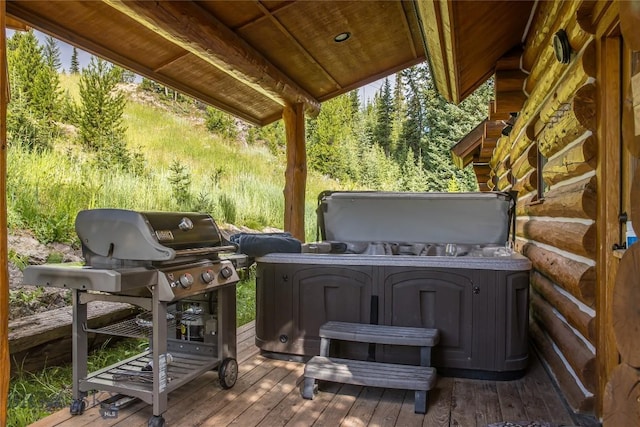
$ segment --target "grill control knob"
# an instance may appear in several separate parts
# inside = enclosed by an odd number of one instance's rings
[[[231,277],[233,275],[233,271],[230,267],[226,266],[220,270],[220,275],[223,279],[227,279]]]
[[[204,283],[207,284],[213,281],[215,277],[213,270],[209,269],[203,272],[202,271],[201,277]]]
[[[179,281],[181,286],[186,289],[190,287],[194,283],[194,279],[192,275],[189,273],[185,273],[180,276]]]

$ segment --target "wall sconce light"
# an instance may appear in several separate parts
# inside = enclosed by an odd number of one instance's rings
[[[567,64],[570,62],[572,50],[569,41],[566,31],[564,29],[560,29],[554,34],[553,39],[553,47],[555,54],[556,58],[560,63]]]

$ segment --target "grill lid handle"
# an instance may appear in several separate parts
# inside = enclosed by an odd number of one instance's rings
[[[174,259],[176,254],[174,250],[158,243],[151,227],[141,213],[129,210],[117,209],[92,209],[80,211],[77,216],[75,225],[77,233],[84,247],[93,253],[101,256],[125,260],[165,261]]]

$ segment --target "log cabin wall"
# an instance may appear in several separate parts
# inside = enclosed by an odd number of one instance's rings
[[[597,410],[596,402],[600,385],[596,355],[598,342],[596,318],[596,281],[597,235],[596,218],[598,211],[597,183],[598,147],[596,124],[596,33],[581,19],[584,15],[593,16],[594,2],[572,2],[538,2],[524,46],[519,67],[527,74],[522,87],[526,97],[509,134],[500,137],[489,163],[491,169],[487,187],[499,190],[516,190],[519,195],[517,209],[518,219],[516,232],[518,249],[532,260],[530,330],[533,341],[553,373],[569,404],[575,412],[591,413]],[[566,32],[572,51],[570,63],[558,62],[553,47],[553,35],[561,29]],[[500,94],[496,93],[496,103],[500,103]]]

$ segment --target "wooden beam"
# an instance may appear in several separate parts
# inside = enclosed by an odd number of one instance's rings
[[[543,274],[559,286],[571,294],[586,305],[593,308],[595,304],[595,297],[596,289],[595,284],[596,280],[595,267],[580,262],[555,253],[531,243],[527,243],[523,246],[522,253],[530,259],[534,268]]]
[[[552,221],[546,220],[536,220],[534,216],[532,220],[518,219],[516,225],[516,235],[555,247],[564,251],[570,252],[588,258],[594,259],[596,251],[596,223],[586,224],[582,222]]]
[[[640,50],[640,31],[638,31],[640,24],[640,1],[636,0],[632,0],[628,1],[619,1],[620,13],[620,28],[625,42],[631,50]]]
[[[208,12],[192,1],[170,2],[153,2],[138,0],[127,1],[117,0],[105,0],[105,2],[127,16],[202,59],[284,107],[288,104],[293,105],[303,103],[307,112],[312,116],[318,115],[321,103],[272,64],[256,50]]]
[[[484,139],[494,138],[496,139],[501,137],[503,133],[501,133],[505,126],[505,123],[502,121],[493,121],[485,120]]]
[[[285,206],[284,229],[298,239],[304,242],[305,238],[304,216],[306,181],[307,172],[305,138],[305,128],[304,109],[301,103],[294,106],[285,106],[283,113],[283,118],[286,132],[287,164],[285,175],[284,202]]]
[[[592,344],[595,342],[595,317],[581,309],[576,302],[559,291],[557,286],[550,280],[539,272],[534,270],[531,275],[531,287],[553,306],[558,312]]]
[[[609,38],[602,28],[612,28],[608,22],[600,22],[597,28],[602,37],[597,39],[598,93],[597,135],[598,147],[598,164],[596,172],[598,187],[597,221],[598,225],[597,245],[598,251],[596,260],[597,292],[596,302],[597,322],[597,350],[599,386],[598,391],[598,414],[602,413],[603,394],[612,371],[620,362],[613,327],[613,293],[619,260],[613,256],[612,245],[619,242],[620,230],[618,219],[621,197],[620,176],[621,130],[620,126],[621,108],[621,71],[620,67],[621,47],[620,38],[614,35]],[[617,6],[618,2],[611,3]]]
[[[27,31],[31,28],[28,26],[23,22],[19,20],[13,18],[7,17],[5,17],[5,25],[7,29],[10,29],[16,31]]]
[[[457,104],[460,100],[455,74],[456,66],[453,59],[454,42],[451,30],[452,5],[448,2],[442,1],[416,1],[416,5],[419,13],[419,20],[426,43],[429,47],[429,64],[437,90],[446,99]]]
[[[482,142],[484,130],[485,120],[478,125],[450,149],[452,157],[454,163],[459,169],[463,169],[465,167],[472,161],[474,152],[482,145]]]
[[[495,71],[494,88],[495,93],[505,92],[520,91],[521,93],[527,74],[519,69],[513,69],[511,70],[499,70]]]
[[[6,25],[6,0],[0,0],[0,28],[4,30],[0,32],[0,425],[5,426],[7,422],[7,415],[10,369],[10,356],[8,332],[9,302],[8,248],[7,243],[7,207],[6,186],[7,166],[6,162],[7,148],[7,132],[6,124],[8,96],[8,87],[6,55],[6,33],[4,29]]]
[[[281,113],[276,117],[271,117],[261,120],[254,116],[245,113],[221,100],[206,95],[191,86],[159,73],[155,70],[141,65],[137,62],[76,33],[45,19],[25,8],[18,2],[10,2],[7,6],[7,12],[27,22],[40,30],[52,35],[55,34],[56,38],[75,46],[82,46],[82,49],[97,56],[109,58],[110,62],[131,70],[143,76],[190,96],[199,99],[204,102],[227,112],[250,123],[263,126],[281,118]]]
[[[521,91],[497,92],[495,93],[494,114],[502,116],[503,115],[510,115],[510,113],[519,112],[527,99],[525,93]]]
[[[595,176],[583,179],[583,180],[552,189],[545,193],[544,203],[533,203],[530,197],[522,198],[518,199],[517,211],[517,215],[558,217],[592,219],[596,220],[598,201],[598,194],[602,194],[596,192],[597,181]]]
[[[592,393],[597,382],[596,371],[595,355],[586,343],[574,332],[572,328],[560,319],[555,308],[535,292],[531,292],[531,309],[533,317],[543,326],[545,331],[554,342],[569,364],[577,375],[581,383]]]

